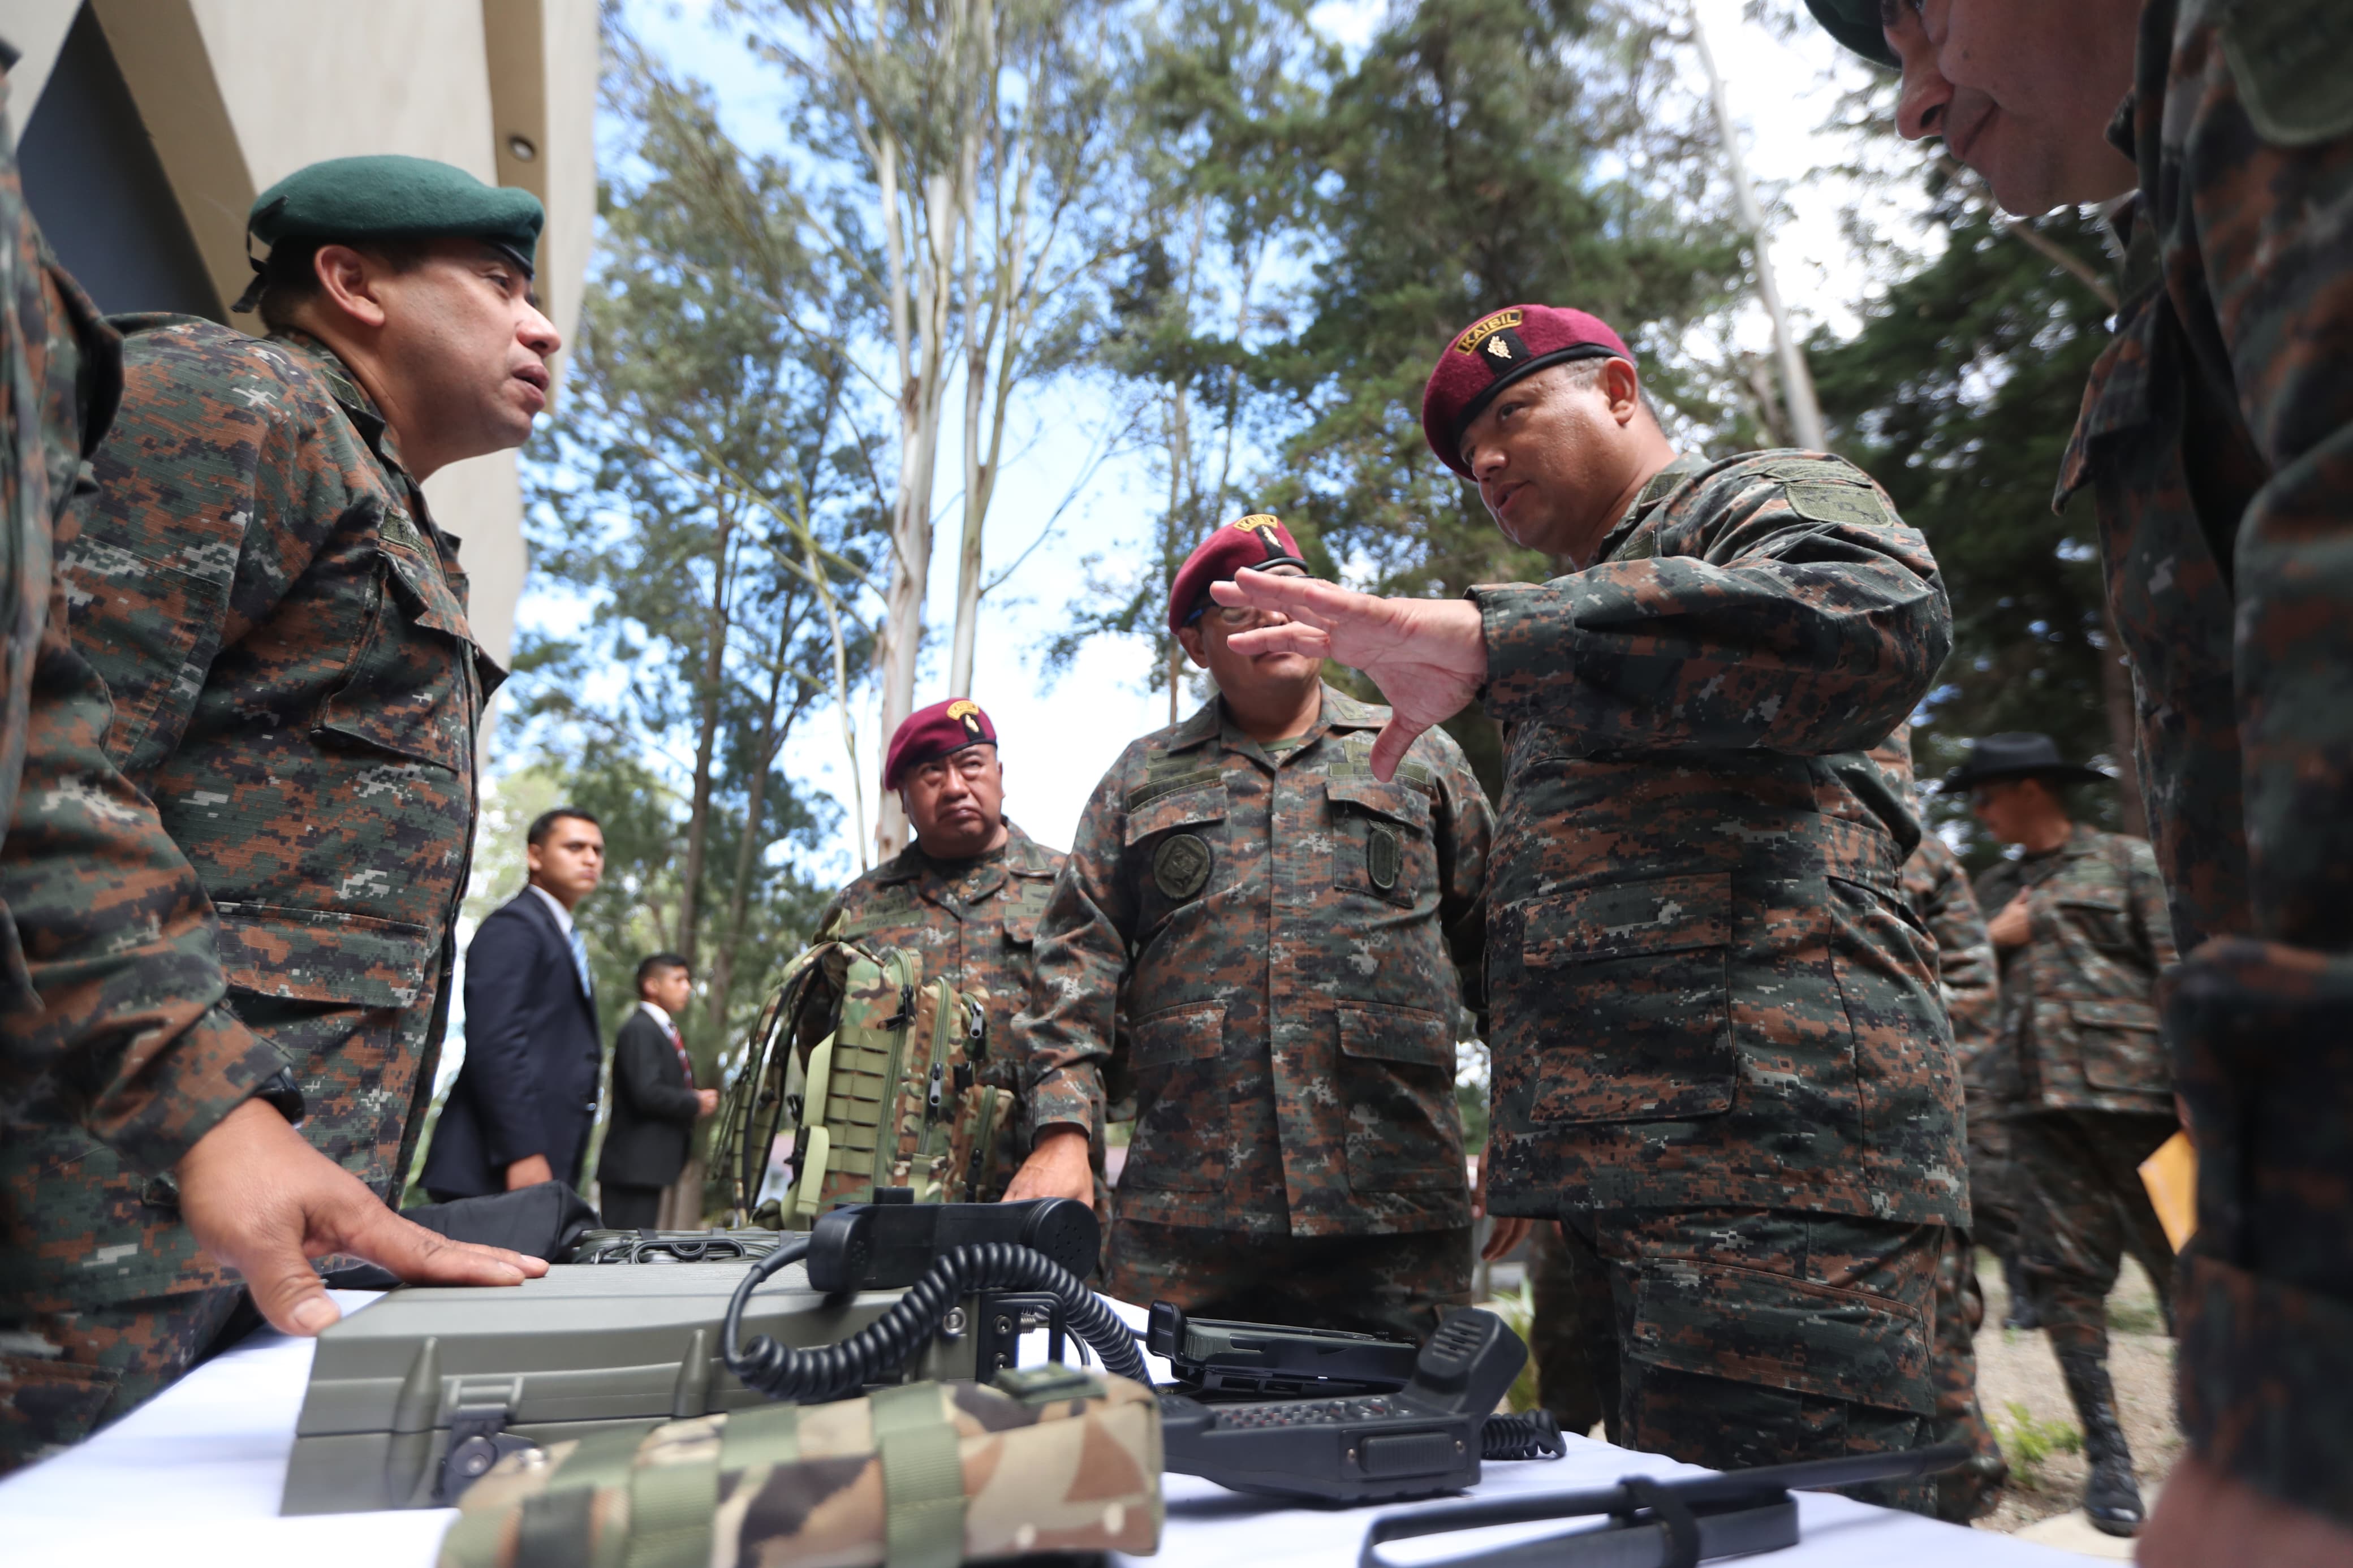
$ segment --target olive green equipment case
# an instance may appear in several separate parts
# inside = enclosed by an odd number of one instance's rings
[[[649,1421],[681,1420],[766,1405],[735,1378],[721,1357],[721,1323],[733,1293],[754,1260],[744,1257],[691,1263],[561,1264],[513,1289],[405,1287],[341,1321],[320,1336],[289,1468],[280,1512],[303,1514],[438,1506],[507,1453],[621,1428],[642,1432]],[[750,1300],[744,1330],[798,1349],[839,1342],[881,1316],[904,1292],[886,1289],[826,1296],[808,1289],[805,1265],[792,1264]],[[930,1377],[972,1377],[984,1333],[977,1323],[970,1332],[936,1337],[911,1373]]]
[[[1013,1093],[976,1082],[988,1046],[983,994],[923,978],[922,956],[912,950],[830,942],[815,945],[795,959],[757,1022],[723,1113],[715,1165],[730,1184],[731,1219],[805,1231],[820,1213],[848,1204],[870,1202],[879,1188],[909,1188],[917,1203],[958,1202],[989,1190],[999,1131],[1013,1112]],[[793,1138],[791,1186],[764,1203],[760,1191],[775,1141],[787,1133]]]

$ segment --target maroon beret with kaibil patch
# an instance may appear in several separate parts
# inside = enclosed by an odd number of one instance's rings
[[[1169,601],[1168,622],[1172,634],[1195,621],[1211,602],[1208,592],[1212,582],[1231,580],[1240,568],[1261,569],[1287,563],[1308,570],[1295,540],[1274,515],[1252,514],[1219,527],[1192,552],[1176,574]]]
[[[896,730],[887,750],[882,786],[887,790],[897,788],[904,772],[977,744],[995,744],[998,736],[987,714],[969,699],[956,699],[930,705],[911,714]]]
[[[1540,305],[1515,305],[1489,314],[1461,332],[1440,354],[1425,387],[1421,416],[1426,438],[1435,456],[1456,472],[1472,477],[1461,455],[1461,438],[1468,426],[1504,386],[1546,366],[1581,359],[1616,357],[1633,362],[1633,356],[1609,324],[1581,310]]]

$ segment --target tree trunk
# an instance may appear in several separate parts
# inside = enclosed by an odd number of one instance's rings
[[[722,682],[730,626],[733,518],[732,508],[723,509],[713,566],[712,601],[707,626],[692,788],[682,880],[677,948],[691,972],[695,966],[699,931],[700,879],[707,844],[716,740],[719,728]]]
[[[2146,838],[2148,835],[2147,816],[2138,774],[2137,722],[2134,673],[2123,655],[2122,645],[2103,595],[2103,616],[2105,647],[2099,650],[2102,686],[2110,739],[2109,748],[2116,771],[2122,828],[2127,834]]]

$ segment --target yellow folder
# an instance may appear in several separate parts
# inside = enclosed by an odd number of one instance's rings
[[[2179,1131],[2137,1168],[2139,1173],[2171,1247],[2178,1252],[2196,1231],[2196,1154],[2186,1131]]]

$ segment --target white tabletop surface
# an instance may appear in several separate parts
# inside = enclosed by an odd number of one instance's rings
[[[277,1509],[311,1357],[311,1343],[264,1331],[201,1367],[159,1398],[78,1447],[0,1482],[0,1559],[12,1568],[79,1568],[117,1563],[205,1568],[429,1568],[454,1510],[279,1518]],[[1372,1510],[1323,1510],[1240,1496],[1192,1477],[1166,1478],[1167,1526],[1156,1563],[1172,1568],[1229,1568],[1241,1563],[1353,1568]],[[1982,1531],[1964,1530],[1823,1494],[1800,1494],[1801,1545],[1746,1563],[1830,1568],[2061,1568],[2087,1559]],[[1666,1460],[1573,1437],[1567,1458],[1553,1462],[1489,1464],[1475,1496],[1508,1495],[1603,1486],[1630,1474],[1671,1475],[1690,1470]],[[1385,1549],[1398,1564],[1461,1550],[1461,1542],[1420,1541]],[[364,1293],[338,1293],[347,1312],[375,1299]],[[1043,1355],[1036,1334],[1025,1361]]]

